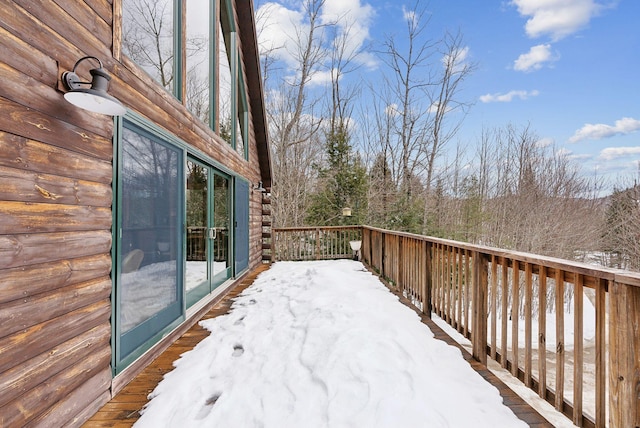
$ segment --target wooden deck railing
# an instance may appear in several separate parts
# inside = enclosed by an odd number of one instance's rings
[[[489,356],[579,426],[594,427],[640,427],[640,274],[597,267],[559,259],[380,229],[365,226],[354,228],[298,228],[274,230],[276,260],[308,260],[351,257],[348,240],[362,239],[361,259],[411,300],[417,308],[428,314],[434,312],[471,341],[474,358],[486,364]]]
[[[294,261],[351,258],[354,254],[349,241],[361,240],[361,226],[332,226],[330,227],[273,228],[272,233],[273,261],[288,260]]]

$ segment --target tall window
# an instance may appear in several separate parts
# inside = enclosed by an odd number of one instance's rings
[[[186,75],[185,79],[186,91],[186,97],[185,102],[188,109],[202,121],[210,125],[211,107],[212,66],[210,29],[212,17],[211,12],[211,6],[209,2],[200,0],[196,1],[192,0],[186,2],[186,34],[185,47]]]
[[[231,145],[236,132],[232,127],[236,124],[232,121],[234,106],[234,94],[232,90],[234,82],[232,71],[234,63],[233,58],[228,52],[232,52],[232,39],[229,32],[225,27],[223,18],[224,14],[221,14],[221,23],[218,28],[218,108],[219,135]]]
[[[123,30],[122,43],[123,52],[139,65],[160,84],[172,92],[174,88],[174,0],[123,0],[123,19],[122,26]]]

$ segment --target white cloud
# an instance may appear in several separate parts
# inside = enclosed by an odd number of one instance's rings
[[[635,155],[640,155],[640,146],[634,147],[611,147],[603,149],[600,153],[599,158],[605,160],[614,160],[612,159],[623,157]]]
[[[469,55],[469,47],[465,45],[465,47],[458,49],[444,55],[441,60],[444,67],[446,68],[450,65],[452,65],[451,69],[457,73],[463,71],[466,65],[465,62]]]
[[[413,26],[417,26],[418,22],[418,17],[415,11],[407,9],[405,6],[402,7],[403,11],[403,15],[405,20]]]
[[[546,63],[555,61],[559,58],[551,54],[551,44],[542,44],[531,47],[528,53],[522,54],[514,61],[514,68],[515,70],[527,72],[540,69]]]
[[[539,90],[526,91],[522,90],[513,90],[509,92],[504,94],[497,93],[493,94],[486,94],[479,97],[480,101],[484,103],[499,102],[511,102],[513,99],[518,98],[522,100],[525,100],[530,97],[539,96]]]
[[[385,108],[385,112],[387,116],[393,117],[402,115],[400,114],[402,113],[398,110],[398,106],[396,103],[392,103]]]
[[[610,137],[621,134],[628,134],[640,130],[640,121],[632,118],[623,118],[616,121],[613,126],[605,124],[586,124],[574,133],[575,134],[568,140],[573,143],[587,139],[596,140]]]
[[[271,51],[271,55],[278,59],[283,61],[289,65],[295,65],[296,61],[286,47],[292,43],[295,39],[296,29],[304,26],[303,22],[304,18],[303,14],[299,11],[288,9],[282,5],[274,2],[264,3],[256,12],[259,43],[260,49],[263,53]]]
[[[553,145],[555,143],[554,139],[548,137],[540,139],[536,143],[536,147],[543,148],[549,147]]]
[[[332,83],[332,70],[327,70],[325,71],[317,71],[312,75],[308,85],[315,86],[319,86]]]
[[[345,57],[355,57],[354,61],[374,69],[378,64],[375,56],[368,52],[362,52],[355,56],[355,52],[361,49],[369,37],[369,29],[372,24],[375,12],[372,6],[368,4],[362,4],[361,0],[325,0],[320,16],[320,24],[331,25],[334,31],[319,30],[316,34],[324,49],[333,49],[340,39],[344,45]],[[260,50],[264,53],[269,52],[274,59],[282,61],[291,69],[295,69],[298,64],[295,54],[299,36],[308,34],[309,24],[306,14],[300,2],[286,2],[282,0],[278,2],[273,1],[265,3],[256,11],[258,35]],[[321,81],[323,76],[319,76],[316,80]]]
[[[591,19],[595,16],[603,9],[603,5],[599,4],[594,0],[512,0],[511,4],[516,6],[520,14],[524,17],[528,17],[525,27],[527,35],[532,38],[548,35],[554,40],[559,40],[578,31],[588,25]]]
[[[326,0],[322,9],[321,21],[326,24],[329,23],[334,23],[338,29],[337,38],[342,39],[345,43],[345,52],[348,57],[359,50],[369,38],[369,29],[372,23],[375,12],[372,6],[368,4],[364,4],[359,0]],[[357,61],[370,67],[376,66],[372,62],[373,57],[369,55],[358,55]]]

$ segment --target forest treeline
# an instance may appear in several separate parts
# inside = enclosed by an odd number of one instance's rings
[[[429,26],[429,16],[419,1],[405,13],[405,26],[375,46],[365,47],[376,54],[375,84],[367,81],[367,70],[362,58],[365,45],[351,43],[359,26],[338,15],[330,21],[323,13],[324,0],[304,0],[305,18],[285,45],[260,45],[272,154],[274,182],[272,197],[274,227],[362,224],[444,238],[640,271],[640,188],[632,176],[617,183],[612,193],[604,190],[609,184],[581,169],[581,165],[561,150],[539,138],[531,124],[506,123],[500,127],[478,130],[477,141],[462,141],[456,134],[473,102],[461,98],[463,84],[477,66],[468,59],[463,34],[446,32],[435,38]],[[277,12],[269,6],[259,8],[258,31],[267,31],[268,14]],[[351,207],[351,216],[342,216],[344,207]],[[285,53],[287,66],[282,66]]]

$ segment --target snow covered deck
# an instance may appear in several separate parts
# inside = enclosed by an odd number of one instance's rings
[[[259,270],[254,272],[169,349],[92,418],[85,426],[129,426],[137,421],[137,426],[233,426],[316,427],[523,426],[552,426],[429,319],[398,303],[402,296],[395,296],[358,262],[342,260],[314,262],[279,262],[256,279]]]

